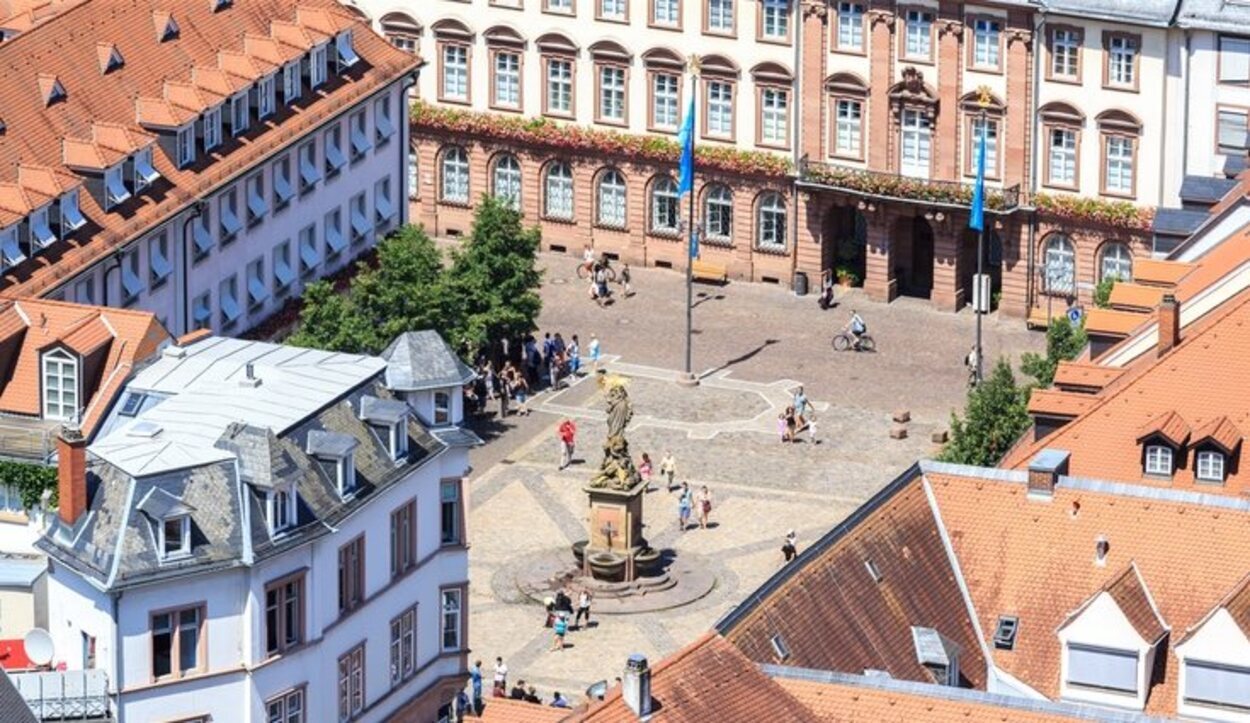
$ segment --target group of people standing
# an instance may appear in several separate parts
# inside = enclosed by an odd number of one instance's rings
[[[500,367],[481,357],[476,365],[477,377],[464,391],[471,409],[484,413],[490,402],[498,401],[499,418],[507,417],[511,410],[520,415],[529,415],[528,398],[544,389],[557,390],[565,384],[568,377],[580,375],[583,366],[582,347],[578,335],[574,334],[566,341],[561,332],[547,332],[540,344],[534,335],[528,335],[523,339],[519,365],[508,359]],[[593,371],[597,371],[601,352],[598,336],[592,335],[588,349],[589,361]]]
[[[468,690],[463,689],[458,693],[455,703],[455,719],[462,722],[467,715],[481,716],[484,709],[482,660],[476,660],[469,670],[469,681]],[[526,680],[518,679],[509,691],[508,684],[509,669],[501,657],[496,657],[493,679],[492,698],[506,698],[540,705],[544,702],[538,694],[535,686],[526,684]],[[549,706],[559,708],[570,708],[572,703],[559,692],[555,691]]]
[[[808,443],[816,444],[816,422],[814,410],[804,392],[804,388],[800,386],[794,391],[791,405],[787,406],[778,416],[778,430],[782,443],[794,443],[802,432],[806,430],[808,434]]]
[[[625,297],[632,296],[631,271],[628,263],[622,263],[617,271],[612,270],[610,260],[606,255],[601,258],[597,257],[590,246],[585,246],[583,254],[583,268],[587,271],[586,276],[589,282],[589,296],[601,307],[611,298],[611,293],[608,283],[614,278],[622,286]]]

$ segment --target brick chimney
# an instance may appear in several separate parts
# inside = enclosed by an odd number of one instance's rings
[[[1158,357],[1162,357],[1180,342],[1180,331],[1179,304],[1173,294],[1164,294],[1158,308],[1158,336],[1157,353]]]
[[[1030,461],[1028,469],[1027,489],[1029,497],[1048,499],[1052,497],[1060,476],[1068,474],[1069,451],[1048,448],[1042,450]]]
[[[87,441],[77,428],[63,427],[57,439],[59,515],[64,524],[73,525],[85,511],[87,506],[86,461],[86,451]]]

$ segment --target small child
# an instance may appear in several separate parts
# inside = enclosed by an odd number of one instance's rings
[[[652,467],[652,463],[648,453],[642,453],[641,462],[639,466],[639,472],[642,479],[646,485],[645,490],[650,491],[651,487]]]

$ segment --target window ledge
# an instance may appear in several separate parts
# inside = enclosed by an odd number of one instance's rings
[[[775,246],[756,244],[755,249],[756,252],[765,254],[781,256],[788,255],[789,252],[787,247],[783,246]]]

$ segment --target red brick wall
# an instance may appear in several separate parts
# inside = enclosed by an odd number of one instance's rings
[[[1034,242],[1034,268],[1043,269],[1045,246],[1052,233],[1064,233],[1072,244],[1075,255],[1076,303],[1088,306],[1092,304],[1093,290],[1099,280],[1101,252],[1104,244],[1111,241],[1123,242],[1129,246],[1134,259],[1149,259],[1152,254],[1152,241],[1148,232],[1132,232],[1114,228],[1093,226],[1087,223],[1076,223],[1043,215],[1038,218],[1038,226]],[[1046,299],[1039,289],[1035,289],[1033,306],[1044,306]],[[1056,298],[1055,308],[1062,306]]]

